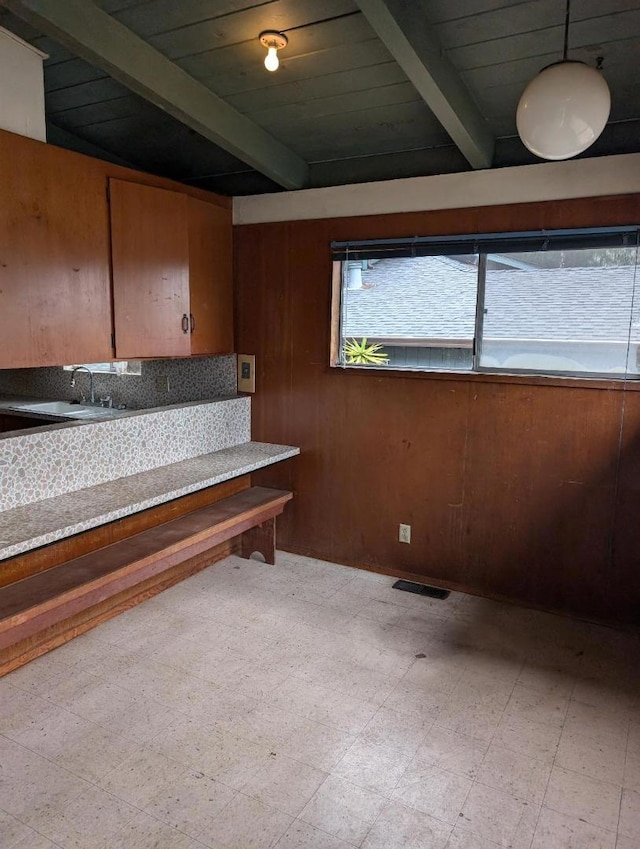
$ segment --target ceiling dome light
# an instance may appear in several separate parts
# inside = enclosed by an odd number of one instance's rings
[[[519,101],[516,118],[518,133],[525,146],[535,155],[548,160],[568,159],[584,151],[595,142],[602,132],[609,117],[611,100],[607,83],[597,70],[580,62],[562,61],[544,69],[528,84]]]
[[[259,35],[259,40],[262,45],[267,48],[267,55],[264,61],[265,68],[271,72],[275,72],[279,66],[278,50],[282,49],[288,44],[288,40],[287,36],[276,31],[264,31]]]
[[[570,12],[570,0],[566,1],[563,60],[546,67],[528,84],[521,97],[517,108],[516,121],[518,133],[525,146],[538,157],[548,160],[561,160],[573,157],[590,147],[602,133],[609,117],[611,101],[608,85],[599,71],[601,60],[598,60],[598,70],[583,63],[567,59]]]

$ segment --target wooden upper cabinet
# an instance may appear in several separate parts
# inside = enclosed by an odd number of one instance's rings
[[[187,197],[180,193],[136,183],[110,179],[112,265],[116,356],[123,359],[181,356],[190,354],[189,254],[187,212]]]
[[[6,132],[0,133],[0,368],[28,367],[104,361],[112,359],[111,334],[111,301],[109,271],[109,222],[104,174],[93,166],[92,160],[46,144]]]
[[[232,254],[232,225],[229,211],[213,204],[190,197],[188,201],[190,315],[193,332],[191,336],[191,353],[197,355],[230,353],[234,351],[233,328]]]
[[[181,193],[112,178],[110,182],[112,259],[116,353],[118,358],[163,357],[228,353],[233,351],[232,257],[232,228],[229,210]]]

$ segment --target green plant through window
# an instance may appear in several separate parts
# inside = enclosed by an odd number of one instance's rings
[[[359,341],[355,339],[346,340],[344,344],[344,355],[348,364],[388,365],[389,360],[388,356],[383,350],[383,344],[367,344],[367,338],[364,337]]]

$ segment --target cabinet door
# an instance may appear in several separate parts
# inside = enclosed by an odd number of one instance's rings
[[[232,226],[230,212],[211,203],[188,197],[189,223],[189,245],[190,307],[193,329],[191,336],[191,353],[196,355],[233,353]]]
[[[105,178],[88,158],[21,136],[0,131],[0,183],[2,190],[0,201],[0,368],[29,367],[105,361],[112,359],[108,213]]]
[[[191,351],[189,325],[189,288],[187,198],[182,194],[135,183],[110,179],[112,262],[116,356],[123,359],[190,355]]]

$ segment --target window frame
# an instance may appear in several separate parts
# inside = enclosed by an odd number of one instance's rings
[[[481,247],[501,240],[501,252],[508,253],[508,243],[513,242],[515,248],[520,240],[541,239],[545,249],[551,249],[563,240],[586,242],[575,247],[604,247],[603,238],[620,236],[622,240],[618,247],[631,247],[636,249],[636,270],[640,265],[640,225],[623,225],[491,233],[484,233],[361,240],[331,241],[332,274],[329,367],[347,372],[403,375],[460,379],[495,378],[508,383],[510,378],[519,382],[547,383],[558,380],[558,385],[567,385],[567,381],[576,381],[576,385],[599,384],[598,388],[619,388],[631,385],[640,390],[640,373],[623,372],[619,375],[608,372],[583,372],[556,370],[546,372],[534,369],[481,365],[486,289],[487,256],[492,250]],[[472,346],[472,365],[470,370],[349,364],[342,362],[341,352],[345,286],[343,276],[343,263],[349,260],[349,249],[355,248],[355,254],[377,246],[384,255],[378,258],[446,255],[447,245],[471,247],[478,255],[478,266],[474,334]],[[419,245],[432,245],[441,248],[441,252],[419,253]],[[631,305],[632,314],[640,294],[634,286]],[[634,234],[635,240],[627,243],[627,236]],[[590,238],[602,244],[588,244]],[[404,249],[406,253],[387,253]],[[355,255],[355,259],[368,258]]]

